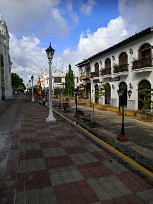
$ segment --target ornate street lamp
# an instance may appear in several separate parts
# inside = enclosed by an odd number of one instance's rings
[[[77,95],[78,93],[76,88],[75,91],[73,93],[75,97],[76,110],[75,113],[76,111],[75,115],[77,118]]]
[[[120,90],[117,90],[119,97],[120,98],[122,99],[122,120],[121,129],[121,133],[118,135],[117,140],[121,141],[122,142],[128,141],[128,137],[125,133],[124,126],[124,90],[122,89],[118,89]],[[127,92],[129,97],[129,99],[132,93],[132,91],[130,90]]]
[[[33,85],[33,81],[34,77],[32,74],[31,78],[32,86],[32,100],[30,101],[34,102],[34,100],[35,102],[34,97]]]
[[[56,122],[56,120],[53,115],[52,106],[52,76],[51,65],[53,57],[55,51],[51,46],[51,42],[48,49],[47,47],[46,51],[45,49],[48,58],[49,68],[49,114],[47,118],[46,117],[46,122]]]
[[[90,108],[92,106],[91,101],[91,91],[89,91],[90,97]]]
[[[90,107],[92,107],[92,105],[91,94],[93,93],[93,89],[91,92],[91,90],[89,91],[90,97]]]
[[[62,109],[61,99],[62,93],[62,89],[59,89],[59,104],[58,109]]]

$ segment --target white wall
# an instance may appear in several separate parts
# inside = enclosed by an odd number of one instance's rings
[[[105,61],[108,57],[109,58],[111,59],[111,63],[112,71],[111,75],[106,78],[101,77],[100,75],[99,78],[100,82],[109,83],[111,87],[111,105],[117,107],[118,107],[119,99],[117,91],[119,88],[119,84],[124,81],[127,85],[127,91],[131,88],[132,94],[130,98],[131,99],[127,99],[127,109],[137,110],[138,108],[138,84],[143,80],[148,80],[151,84],[152,89],[153,87],[153,67],[150,68],[150,72],[149,70],[148,72],[146,67],[142,72],[137,73],[132,70],[132,62],[134,58],[138,59],[138,51],[141,46],[146,43],[148,43],[153,46],[153,33],[151,33],[147,35],[133,41],[121,47],[109,52],[109,53],[99,56],[96,58],[92,59],[90,63],[91,67],[91,72],[94,72],[95,70],[94,66],[97,61],[99,64],[99,70],[104,69],[105,67]],[[128,62],[129,66],[128,67],[128,71],[125,75],[117,73],[113,73],[113,67],[114,63],[119,65],[119,56],[122,52],[126,52],[128,56]],[[116,77],[120,77],[120,81],[109,81],[109,78],[114,78]],[[94,89],[93,79],[89,79],[91,80],[91,90],[95,90]],[[104,98],[98,101],[102,104],[104,104]],[[133,50],[133,54],[129,53],[130,48],[131,49]],[[133,88],[128,87],[131,82]],[[91,97],[94,98],[94,92],[93,92]],[[114,89],[112,89],[112,84],[114,85]],[[114,56],[115,60],[112,59],[112,56]],[[100,62],[100,60],[102,62],[102,66]],[[152,53],[152,57],[153,59],[153,55]],[[153,53],[153,48],[152,51]]]

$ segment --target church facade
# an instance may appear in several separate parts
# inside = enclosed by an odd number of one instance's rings
[[[9,35],[6,23],[4,21],[1,16],[0,18],[0,100],[7,99],[11,97],[12,97],[12,91],[11,74],[11,67],[12,63],[10,58],[9,49]]]

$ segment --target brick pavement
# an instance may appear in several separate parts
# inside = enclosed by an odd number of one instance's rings
[[[9,177],[3,184],[2,197],[3,195],[3,203],[13,203],[13,186],[15,191],[14,204],[51,204],[57,203],[61,204],[78,203],[92,203],[97,204],[102,203],[115,204],[119,203],[123,204],[130,203],[136,204],[147,203],[153,203],[153,187],[126,167],[120,163],[107,151],[98,147],[80,133],[78,129],[71,124],[56,115],[57,123],[44,123],[46,116],[47,118],[48,110],[43,106],[41,106],[37,103],[25,103],[20,104],[9,136],[17,142],[12,146],[11,153],[12,155],[16,155],[16,163],[12,163],[10,158],[10,163],[8,163]],[[12,181],[12,183],[6,184],[7,181]],[[5,189],[6,185],[9,189]]]

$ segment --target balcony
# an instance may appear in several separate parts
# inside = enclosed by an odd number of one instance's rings
[[[85,80],[90,78],[90,73],[86,73],[85,75],[81,75],[80,78],[80,80]]]
[[[99,72],[90,72],[90,78],[97,77],[99,77]]]
[[[152,71],[152,62],[151,58],[146,58],[142,59],[133,61],[133,63],[132,70],[136,72],[151,71]]]
[[[110,77],[111,73],[111,68],[104,68],[106,69],[102,69],[101,72],[102,78],[106,78]]]
[[[128,64],[122,64],[120,65],[114,65],[114,69],[113,73],[116,75],[128,75]]]

